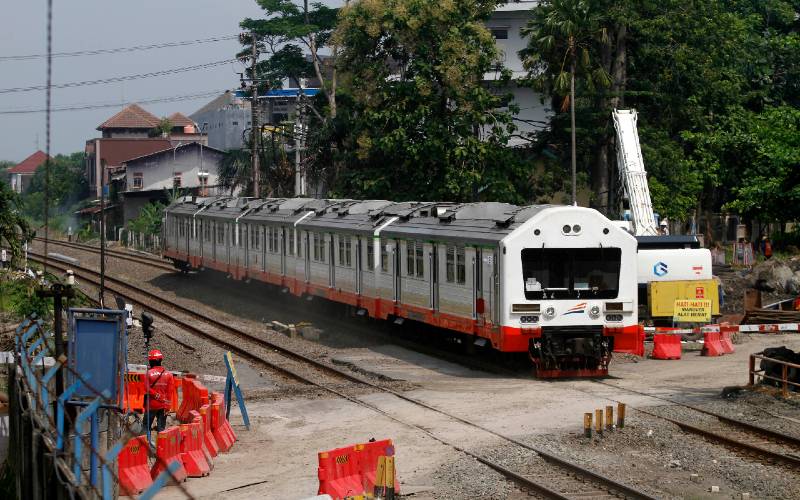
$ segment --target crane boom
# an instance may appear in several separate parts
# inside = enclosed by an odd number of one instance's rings
[[[658,235],[658,230],[654,216],[647,176],[641,151],[637,129],[637,114],[635,110],[619,110],[615,109],[612,113],[617,137],[617,155],[618,169],[622,184],[629,199],[633,229],[636,236],[645,236]]]

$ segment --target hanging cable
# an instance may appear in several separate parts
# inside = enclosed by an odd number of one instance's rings
[[[226,90],[211,90],[192,94],[143,99],[133,99],[122,101],[111,101],[91,103],[81,103],[53,108],[50,109],[51,112],[78,111],[119,107],[134,102],[141,105],[150,104],[181,101],[204,98],[215,96]],[[19,109],[0,109],[0,115],[11,114],[29,114],[45,112],[46,108],[21,108]]]

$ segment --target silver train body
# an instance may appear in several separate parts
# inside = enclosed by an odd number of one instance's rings
[[[520,207],[501,203],[445,203],[302,199],[186,198],[168,207],[163,224],[164,254],[181,269],[216,269],[237,279],[258,280],[280,286],[298,296],[315,295],[355,307],[374,318],[415,320],[464,334],[468,342],[487,343],[502,352],[528,352],[541,376],[601,375],[607,368],[611,350],[634,352],[641,333],[637,320],[637,244],[635,238],[593,209],[550,205]]]

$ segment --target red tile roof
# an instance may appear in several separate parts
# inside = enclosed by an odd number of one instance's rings
[[[34,153],[17,165],[7,171],[8,173],[25,174],[31,174],[35,173],[36,169],[46,161],[47,155],[43,152],[39,150]]]
[[[146,139],[142,138],[104,138],[91,141],[88,143],[94,145],[95,141],[99,141],[99,150],[100,160],[105,162],[107,168],[116,167],[120,166],[128,160],[171,148],[171,144],[168,139],[160,138],[150,138]]]
[[[169,116],[168,119],[171,123],[173,127],[177,127],[194,126],[194,122],[190,119],[184,115],[178,112],[176,112]]]
[[[145,129],[151,129],[157,127],[159,123],[160,119],[136,104],[130,104],[113,116],[97,127],[97,130],[120,128]]]

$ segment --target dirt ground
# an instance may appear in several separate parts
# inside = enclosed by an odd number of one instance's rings
[[[661,498],[741,498],[741,493],[750,493],[752,498],[787,498],[800,496],[800,478],[779,467],[756,464],[722,448],[686,434],[663,421],[637,414],[634,407],[662,407],[666,403],[647,394],[698,404],[721,404],[734,413],[759,414],[752,402],[731,402],[720,398],[722,387],[746,384],[748,354],[770,346],[783,345],[800,349],[800,334],[747,336],[734,354],[710,359],[691,351],[678,361],[645,360],[614,364],[611,376],[600,383],[587,380],[544,381],[488,375],[388,344],[341,355],[341,359],[373,372],[415,383],[419,388],[406,393],[414,398],[507,435],[547,448],[625,482],[630,482]],[[273,401],[252,401],[247,405],[253,427],[247,432],[234,408],[233,423],[240,439],[229,453],[217,458],[212,476],[183,483],[188,491],[199,498],[306,498],[317,493],[316,452],[372,439],[392,438],[396,444],[398,473],[403,493],[411,498],[508,498],[510,484],[475,461],[415,429],[408,428],[373,411],[339,399],[299,397]],[[525,472],[531,459],[494,438],[385,394],[367,394],[359,398],[394,416],[410,421],[453,443],[503,460]],[[615,402],[624,401],[630,409],[627,428],[601,439],[581,439],[583,413]],[[800,419],[800,406],[788,403],[769,410],[789,418]],[[179,498],[184,495],[175,487],[170,487],[159,497]],[[719,486],[720,494],[708,493],[710,486]]]

